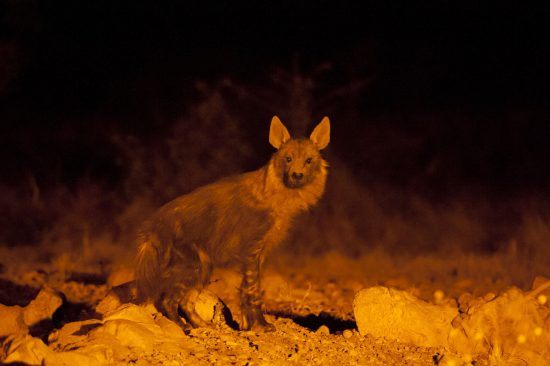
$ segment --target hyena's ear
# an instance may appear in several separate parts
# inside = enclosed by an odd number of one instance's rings
[[[330,140],[330,123],[329,118],[325,116],[322,120],[314,129],[310,136],[310,140],[316,145],[319,150],[323,149],[329,144]]]
[[[269,137],[269,141],[272,146],[278,149],[286,142],[291,138],[289,133],[287,129],[280,120],[277,116],[274,116],[271,121]]]

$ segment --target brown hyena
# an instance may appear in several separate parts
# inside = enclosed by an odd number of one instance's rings
[[[321,158],[320,151],[328,145],[330,137],[330,123],[327,116],[316,126],[308,139],[291,139],[289,132],[276,115],[271,121],[269,141],[277,150],[266,166],[254,171],[224,179],[199,188],[164,205],[147,221],[140,233],[136,272],[137,291],[140,301],[152,300],[162,312],[185,329],[206,324],[195,311],[195,301],[203,286],[208,283],[214,265],[237,264],[242,272],[240,291],[242,317],[241,329],[274,330],[274,326],[266,322],[261,309],[260,271],[267,253],[284,239],[295,216],[316,203],[324,191],[328,164]],[[178,305],[189,322],[184,323],[178,315]]]

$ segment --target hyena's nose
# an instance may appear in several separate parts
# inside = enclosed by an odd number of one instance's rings
[[[294,172],[293,174],[292,172],[292,177],[297,180],[301,180],[303,177],[303,173],[298,173]]]

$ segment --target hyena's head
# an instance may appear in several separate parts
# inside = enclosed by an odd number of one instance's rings
[[[328,117],[324,117],[320,123],[315,127],[309,138],[296,139],[292,139],[287,129],[276,115],[271,122],[269,138],[269,142],[278,150],[273,157],[273,161],[277,175],[281,178],[285,186],[289,188],[300,188],[312,182],[321,174],[325,173],[326,162],[321,158],[320,150],[324,149],[329,143],[330,139],[330,122]]]

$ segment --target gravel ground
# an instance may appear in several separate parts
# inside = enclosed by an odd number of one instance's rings
[[[300,266],[295,266],[292,259],[279,258],[268,266],[263,278],[263,285],[267,319],[276,326],[276,332],[260,333],[235,330],[225,325],[195,329],[174,349],[158,348],[148,352],[133,347],[123,358],[116,359],[117,364],[148,365],[264,365],[292,364],[297,365],[451,365],[471,364],[470,360],[461,359],[461,355],[452,355],[445,350],[402,344],[395,340],[361,335],[357,332],[352,305],[354,294],[362,288],[378,284],[401,288],[429,301],[445,301],[452,304],[455,298],[464,291],[481,294],[490,289],[496,292],[510,284],[509,278],[493,274],[494,268],[484,273],[478,269],[472,272],[466,267],[435,276],[425,269],[426,259],[414,261],[407,267],[398,262],[392,264],[387,256],[369,257],[353,260],[332,254],[304,261]],[[94,317],[94,308],[107,293],[113,281],[119,282],[132,275],[131,271],[125,266],[79,265],[77,271],[69,266],[60,271],[60,260],[50,260],[29,248],[9,249],[3,248],[0,252],[0,303],[7,305],[25,305],[34,298],[41,288],[50,287],[63,293],[67,301],[55,316],[51,327],[36,335],[47,341],[48,334],[70,322]],[[234,319],[239,320],[237,296],[237,288],[240,281],[238,274],[228,269],[214,272],[214,279],[210,287],[228,306]],[[476,359],[475,365],[487,364],[487,360]],[[378,263],[378,271],[372,270],[373,263]],[[442,266],[435,266],[434,271]]]

